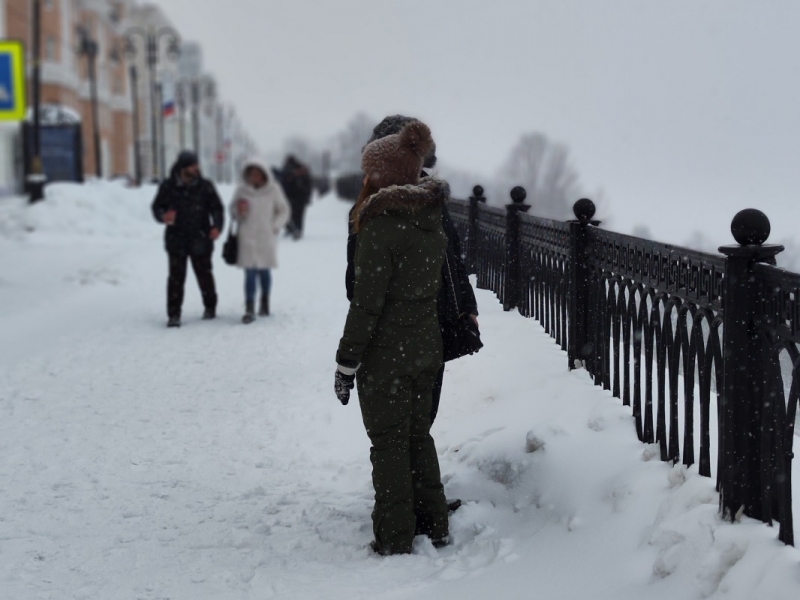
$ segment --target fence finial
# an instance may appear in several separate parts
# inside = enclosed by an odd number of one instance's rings
[[[484,193],[484,188],[480,185],[476,185],[473,189],[473,195],[474,197],[479,199],[483,197]]]
[[[525,189],[521,186],[516,186],[511,190],[510,194],[512,201],[516,204],[520,204],[524,202],[527,197],[527,193]]]
[[[575,202],[573,209],[573,213],[580,222],[584,224],[589,223],[596,213],[596,208],[594,202],[586,197]]]
[[[736,242],[743,246],[748,245],[762,246],[767,240],[771,231],[771,225],[769,219],[762,211],[750,208],[742,210],[734,216],[731,225],[731,231]]]

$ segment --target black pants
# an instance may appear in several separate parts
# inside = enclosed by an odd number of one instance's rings
[[[169,254],[169,275],[167,289],[167,311],[169,317],[180,317],[184,296],[184,290],[187,271],[187,263],[190,259],[201,292],[205,309],[215,309],[217,304],[217,297],[212,269],[212,255],[209,253],[196,256],[188,256],[184,254]]]
[[[444,366],[443,364],[435,379],[432,391],[432,402],[430,416],[431,427],[432,426],[438,413],[443,384]]]
[[[294,199],[289,201],[291,209],[291,219],[288,227],[291,233],[298,234],[302,234],[304,226],[304,217],[307,204],[306,200]]]

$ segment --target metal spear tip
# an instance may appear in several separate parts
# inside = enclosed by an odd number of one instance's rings
[[[524,202],[527,197],[527,193],[525,189],[521,186],[516,186],[511,190],[510,194],[512,201],[516,204],[520,204]]]
[[[736,214],[731,223],[731,231],[734,238],[739,245],[755,245],[760,246],[764,244],[770,235],[771,229],[771,225],[769,219],[761,210],[752,209],[745,209]]]
[[[593,201],[587,198],[583,198],[575,202],[573,209],[573,213],[580,222],[587,223],[593,218],[596,212],[596,207]]]
[[[473,189],[473,193],[474,197],[479,198],[483,196],[484,192],[484,188],[480,185],[476,185]]]

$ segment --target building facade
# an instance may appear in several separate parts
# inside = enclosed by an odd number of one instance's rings
[[[98,172],[88,57],[79,50],[83,39],[87,38],[96,43],[97,120],[99,133],[100,159],[99,171],[104,178],[135,175],[137,145],[143,181],[161,179],[181,149],[198,149],[202,167],[207,176],[225,181],[234,178],[234,164],[254,147],[230,108],[221,108],[215,81],[203,71],[202,50],[198,44],[182,41],[175,27],[156,4],[140,4],[135,0],[41,0],[41,103],[47,114],[69,115],[70,120],[81,122],[83,171],[86,178],[94,178]],[[0,0],[0,37],[23,41],[28,61],[28,103],[31,107],[33,0]],[[23,191],[21,124],[0,124],[0,195]],[[148,57],[148,37],[157,41],[155,67]],[[134,131],[134,113],[139,121],[138,131]],[[196,102],[197,120],[191,117]],[[135,89],[132,83],[132,73],[136,76]]]
[[[133,0],[41,0],[41,101],[43,105],[77,114],[82,124],[82,161],[86,177],[94,177],[97,171],[88,58],[79,52],[81,38],[80,27],[97,44],[96,71],[100,149],[100,171],[104,177],[127,175],[132,172],[133,158],[131,104],[124,55],[125,46],[124,31],[127,14],[133,6]],[[5,0],[3,8],[5,19],[4,37],[24,41],[29,62],[32,56],[33,3],[29,0]],[[29,85],[28,102],[32,101],[29,67]]]

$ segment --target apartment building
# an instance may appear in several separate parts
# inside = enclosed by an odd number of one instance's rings
[[[41,0],[41,101],[44,114],[81,122],[82,130],[82,166],[86,178],[95,177],[97,170],[88,58],[79,52],[82,29],[97,45],[96,72],[102,177],[129,176],[135,173],[135,142],[138,138],[143,179],[148,180],[162,177],[181,148],[193,147],[190,88],[193,81],[214,82],[211,77],[203,73],[202,51],[199,45],[181,40],[182,54],[178,57],[167,31],[178,33],[159,6],[134,0]],[[218,94],[206,92],[216,86],[203,85],[199,109],[198,136],[201,162],[206,173],[227,180],[232,178],[233,164],[252,143],[230,110],[220,110]],[[23,189],[21,128],[19,124],[0,124],[0,195],[19,192]],[[33,12],[31,0],[0,0],[0,37],[20,40],[25,44],[29,65],[29,85],[28,104],[32,103],[31,72]],[[151,71],[147,59],[147,35],[155,35],[158,42],[156,69]],[[133,132],[134,96],[139,118],[139,132]],[[138,73],[136,89],[131,88],[131,67]],[[154,101],[153,82],[161,94]]]
[[[97,44],[96,73],[98,97],[98,114],[103,176],[125,175],[132,172],[133,158],[131,115],[132,102],[130,97],[124,53],[124,28],[127,14],[134,4],[133,0],[41,0],[42,17],[41,28],[42,83],[41,100],[44,106],[77,115],[82,124],[83,144],[83,165],[85,174],[91,178],[97,171],[94,143],[90,84],[88,74],[88,58],[78,52],[80,40],[78,28],[83,28]],[[24,41],[29,59],[32,53],[32,2],[28,0],[5,0],[2,7],[5,19],[4,37]],[[29,103],[33,98],[29,92]]]

